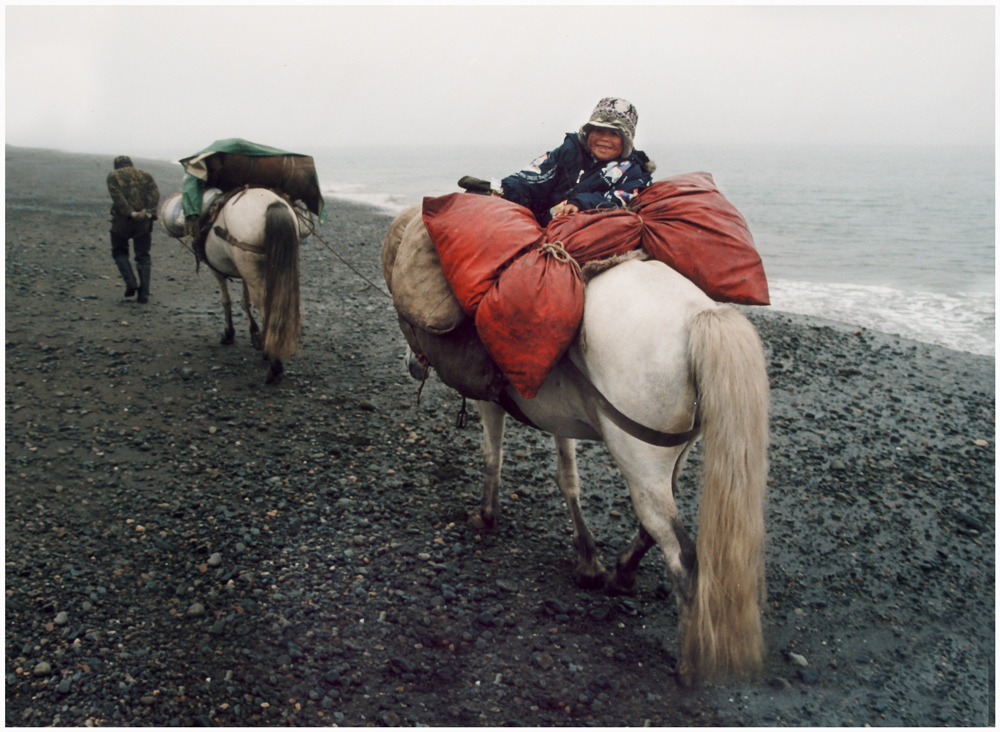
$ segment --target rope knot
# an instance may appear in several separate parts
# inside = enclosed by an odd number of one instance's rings
[[[564,263],[570,263],[580,272],[580,266],[572,256],[565,249],[563,243],[559,241],[553,242],[546,241],[540,246],[540,250],[544,253],[548,254],[558,261]]]

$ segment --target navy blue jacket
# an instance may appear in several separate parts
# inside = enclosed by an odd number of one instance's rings
[[[561,146],[537,158],[527,168],[502,179],[503,197],[530,209],[541,226],[546,226],[552,218],[548,209],[565,200],[583,210],[623,208],[632,195],[651,184],[652,166],[646,154],[635,149],[628,158],[606,162],[599,161],[589,152],[578,133],[568,133]]]

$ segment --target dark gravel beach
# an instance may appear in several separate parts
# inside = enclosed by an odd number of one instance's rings
[[[404,345],[389,298],[365,282],[313,236],[302,244],[304,343],[278,386],[265,386],[266,365],[250,346],[245,317],[234,302],[238,342],[222,347],[222,312],[214,278],[157,225],[150,303],[127,302],[110,254],[106,178],[115,152],[99,157],[6,147],[5,665],[7,726],[914,726],[994,725],[995,716],[995,360],[760,308],[749,312],[766,346],[772,392],[767,571],[767,672],[759,682],[684,689],[676,680],[677,612],[661,554],[648,554],[634,595],[613,597],[574,586],[570,520],[555,484],[552,438],[508,420],[502,526],[481,534],[467,523],[480,488],[479,426],[455,427],[462,399],[432,378],[419,393],[400,360]],[[623,483],[602,444],[579,443],[583,505],[607,562],[631,538],[637,524]],[[363,207],[328,200],[329,220],[318,233],[369,280],[381,285],[380,244],[391,217]],[[681,514],[695,527],[698,450],[682,479]],[[181,166],[135,159],[156,177],[163,198],[180,188]]]

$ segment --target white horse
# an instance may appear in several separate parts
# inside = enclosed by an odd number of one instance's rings
[[[641,558],[655,544],[662,550],[679,604],[681,657],[678,671],[683,682],[752,675],[762,670],[764,650],[760,613],[764,595],[764,507],[767,471],[769,391],[762,344],[752,324],[733,306],[715,303],[691,282],[659,261],[626,261],[594,277],[586,286],[584,319],[578,336],[533,399],[525,399],[509,386],[500,402],[477,402],[484,430],[484,491],[479,513],[482,526],[491,527],[498,521],[503,432],[506,410],[556,437],[557,484],[569,508],[577,557],[576,578],[581,585],[605,585],[611,592],[631,588]],[[601,565],[593,536],[583,518],[575,453],[575,439],[603,440],[626,481],[641,528],[609,573]],[[704,473],[696,543],[689,538],[679,518],[673,494],[686,456],[698,438],[703,439]]]
[[[271,364],[266,383],[276,383],[285,369],[282,362],[298,349],[301,329],[299,274],[299,248],[302,225],[293,208],[284,198],[266,188],[251,188],[236,194],[223,205],[210,228],[205,243],[205,259],[218,282],[226,323],[221,343],[228,346],[236,340],[227,280],[240,279],[243,285],[242,307],[248,316],[251,342]],[[263,331],[259,327],[253,313],[253,307],[262,315]]]

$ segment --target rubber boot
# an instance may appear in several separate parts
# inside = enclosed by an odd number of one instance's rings
[[[137,301],[140,303],[148,303],[151,273],[151,262],[142,262],[137,264],[137,268],[139,276],[138,295]]]
[[[128,255],[114,257],[115,262],[126,285],[126,289],[124,297],[129,298],[136,294],[138,287],[134,273]]]

